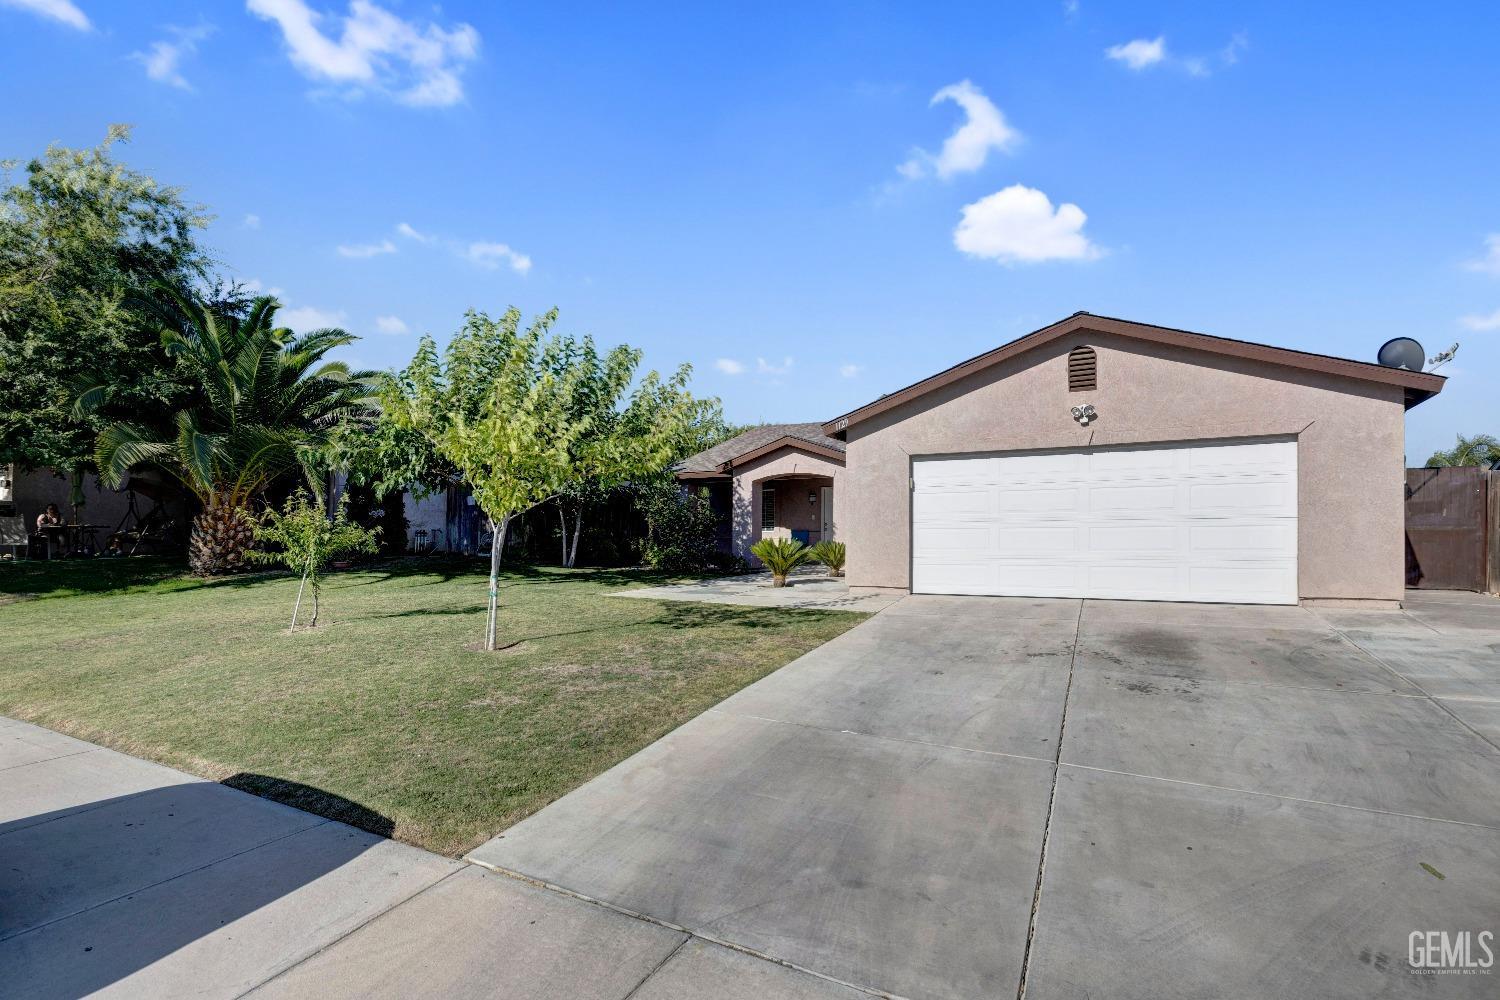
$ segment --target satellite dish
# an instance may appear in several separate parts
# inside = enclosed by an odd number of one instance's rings
[[[1377,354],[1378,363],[1383,366],[1395,368],[1403,368],[1419,372],[1423,370],[1425,359],[1425,350],[1419,342],[1409,337],[1399,337],[1390,340],[1381,346]]]

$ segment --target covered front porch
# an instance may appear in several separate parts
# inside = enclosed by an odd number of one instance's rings
[[[834,479],[830,476],[796,474],[755,481],[752,485],[750,545],[763,538],[790,538],[809,546],[824,540],[834,540],[836,533],[834,521],[835,503]]]
[[[750,548],[763,538],[795,539],[809,546],[838,538],[837,495],[845,470],[843,443],[821,435],[813,423],[761,426],[684,461],[677,473],[686,488],[706,489],[721,527],[720,548],[759,566]]]

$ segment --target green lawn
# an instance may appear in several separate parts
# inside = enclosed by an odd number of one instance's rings
[[[512,570],[502,580],[501,652],[481,652],[486,583],[478,564],[413,561],[331,576],[324,592],[324,623],[311,632],[285,633],[296,584],[290,577],[265,575],[205,583],[183,577],[177,567],[148,559],[0,565],[0,712],[283,800],[453,856],[473,847],[749,683],[864,620],[853,613],[747,608],[609,597],[625,587],[662,582],[660,577],[623,571]]]

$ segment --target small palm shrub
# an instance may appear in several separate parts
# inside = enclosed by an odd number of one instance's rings
[[[791,571],[811,558],[811,550],[800,542],[793,539],[781,538],[763,538],[751,547],[751,551],[765,566],[772,574],[774,587],[784,587]]]
[[[830,540],[825,540],[814,545],[810,551],[811,559],[825,566],[833,577],[842,577],[846,558],[846,547],[845,543]]]

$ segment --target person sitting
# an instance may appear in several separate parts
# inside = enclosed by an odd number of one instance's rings
[[[49,503],[43,513],[39,514],[36,519],[37,534],[41,534],[48,528],[62,526],[63,520],[59,508],[55,503]]]
[[[31,538],[31,544],[37,550],[45,554],[45,558],[54,558],[54,544],[61,541],[63,520],[57,504],[48,504],[43,512],[35,518],[35,530]]]

